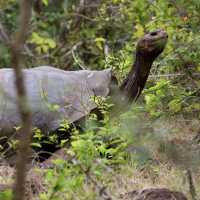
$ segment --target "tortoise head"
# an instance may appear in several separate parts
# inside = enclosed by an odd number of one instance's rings
[[[166,32],[163,30],[157,30],[149,33],[145,35],[138,41],[136,51],[136,55],[135,62],[132,67],[128,75],[121,85],[120,89],[125,96],[126,96],[125,101],[131,102],[137,99],[141,93],[144,87],[148,77],[153,62],[156,58],[164,49],[166,45],[168,36]]]
[[[145,35],[138,41],[137,48],[137,53],[140,53],[138,54],[146,57],[144,58],[148,58],[154,60],[164,49],[166,45],[167,41],[168,35],[164,30],[159,29]]]

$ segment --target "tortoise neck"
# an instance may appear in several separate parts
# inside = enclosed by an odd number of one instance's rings
[[[122,101],[124,101],[130,103],[137,100],[137,99],[141,93],[144,87],[150,71],[152,64],[154,59],[150,56],[148,56],[139,51],[136,53],[136,57],[135,62],[132,67],[127,77],[125,78],[120,87],[120,90],[122,94]]]

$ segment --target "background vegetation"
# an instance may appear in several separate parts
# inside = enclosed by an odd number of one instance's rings
[[[170,36],[166,49],[153,66],[149,80],[141,98],[137,104],[133,105],[131,109],[116,119],[110,121],[107,109],[109,105],[101,103],[101,107],[105,109],[105,117],[100,125],[96,123],[95,116],[91,116],[86,125],[84,133],[80,134],[77,130],[73,130],[71,147],[65,150],[68,156],[68,160],[56,159],[54,168],[46,170],[42,175],[43,179],[39,197],[43,200],[50,199],[97,199],[104,196],[117,196],[121,193],[147,186],[164,186],[182,191],[190,198],[200,194],[198,183],[199,178],[198,173],[199,156],[198,137],[200,114],[200,37],[199,33],[200,21],[200,0],[84,0],[35,0],[30,33],[24,52],[26,59],[25,63],[28,68],[43,65],[49,65],[68,70],[112,68],[116,76],[121,80],[129,70],[134,58],[135,45],[138,39],[146,32],[160,28],[166,30]],[[8,44],[11,38],[11,34],[17,30],[17,17],[19,13],[19,6],[16,0],[0,1],[0,58],[1,68],[10,67],[11,59]],[[193,196],[189,189],[185,174],[188,170],[192,171],[197,190]],[[2,193],[5,199],[10,197],[10,193]],[[35,138],[41,138],[38,131]],[[62,128],[68,128],[65,123]],[[55,136],[51,138],[55,143]],[[116,190],[122,186],[121,191]],[[62,145],[67,141],[61,141]],[[120,179],[122,184],[117,183]]]

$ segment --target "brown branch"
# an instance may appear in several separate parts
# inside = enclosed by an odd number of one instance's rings
[[[196,189],[194,183],[192,174],[191,170],[188,169],[187,172],[187,177],[189,185],[189,189],[192,199],[193,200],[197,200],[197,196]]]
[[[6,30],[5,30],[4,26],[0,23],[0,41],[4,41],[7,45],[9,42],[9,37]]]
[[[115,198],[107,191],[105,186],[99,184],[93,177],[90,171],[90,169],[85,170],[83,166],[79,163],[79,166],[81,170],[85,175],[90,182],[95,186],[98,191],[99,197],[100,197],[104,200],[114,200]],[[77,163],[79,162],[77,161],[76,161]]]
[[[0,23],[0,41],[9,47],[10,47],[10,35],[9,37],[8,32],[7,29],[2,25],[4,24]],[[31,50],[27,44],[24,44],[24,46],[25,54],[26,54],[30,57],[34,57],[34,55]]]
[[[16,89],[18,97],[18,108],[22,123],[22,127],[18,134],[20,135],[20,141],[18,149],[18,156],[16,166],[16,178],[14,188],[14,193],[13,200],[24,200],[25,194],[26,167],[28,162],[29,152],[30,154],[29,147],[31,135],[31,112],[30,112],[26,94],[25,83],[23,73],[21,68],[22,64],[22,54],[24,45],[29,27],[31,17],[32,1],[30,0],[20,0],[20,20],[19,29],[11,46],[12,60],[12,65],[14,70],[15,76],[15,81]]]

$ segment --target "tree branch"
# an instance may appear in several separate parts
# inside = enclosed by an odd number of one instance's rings
[[[0,41],[4,41],[7,45],[9,42],[9,37],[6,30],[5,30],[4,26],[0,23]]]
[[[19,30],[16,35],[14,40],[11,44],[12,64],[14,70],[15,76],[15,82],[18,98],[17,100],[19,112],[21,119],[22,123],[22,127],[18,134],[19,134],[20,138],[20,143],[18,149],[18,155],[16,167],[16,178],[14,188],[14,197],[13,195],[14,200],[24,200],[25,194],[26,167],[28,162],[28,158],[30,153],[29,148],[30,141],[31,135],[31,112],[30,112],[26,94],[25,83],[23,73],[21,68],[22,66],[22,58],[23,58],[22,54],[28,30],[31,17],[32,5],[32,0],[20,0],[20,19]]]
[[[197,195],[196,190],[193,179],[192,173],[190,169],[188,169],[186,173],[187,173],[187,177],[189,185],[189,189],[192,199],[193,200],[197,200]]]

